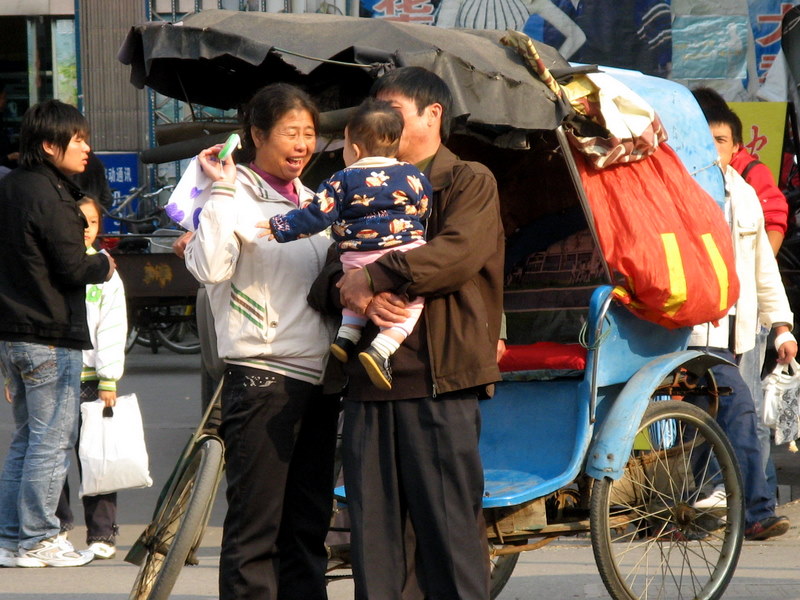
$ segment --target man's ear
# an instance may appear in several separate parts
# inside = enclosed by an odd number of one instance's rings
[[[58,156],[61,150],[53,143],[48,141],[43,141],[42,146],[44,151],[49,157],[54,158]]]
[[[442,105],[438,103],[433,103],[425,108],[428,112],[429,117],[437,120],[441,120],[443,112]]]

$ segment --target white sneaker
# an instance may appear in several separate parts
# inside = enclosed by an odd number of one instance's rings
[[[32,568],[41,567],[69,567],[85,565],[93,560],[94,554],[88,551],[76,551],[68,540],[55,537],[40,542],[33,548],[27,551],[21,550],[16,561],[16,566]]]
[[[116,553],[116,550],[115,546],[104,542],[94,542],[88,546],[88,550],[94,554],[97,559],[110,559],[114,557]]]
[[[0,567],[16,567],[17,565],[18,554],[15,552],[4,548],[0,548]]]
[[[693,507],[699,509],[716,509],[727,508],[727,495],[725,491],[724,485],[720,485],[715,487],[711,494],[704,498],[694,502]]]

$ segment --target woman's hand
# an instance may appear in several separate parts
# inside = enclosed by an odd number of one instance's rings
[[[373,297],[366,309],[365,314],[374,323],[380,327],[391,327],[406,320],[409,316],[409,312],[406,308],[407,302],[401,297],[389,292],[381,292]]]
[[[218,155],[223,145],[219,144],[201,151],[198,156],[198,160],[205,174],[213,181],[223,181],[234,184],[236,179],[236,167],[234,162],[232,156],[228,156],[221,164],[218,158]]]
[[[180,236],[173,242],[172,247],[173,252],[180,258],[183,259],[185,258],[185,251],[186,247],[195,233],[191,231],[187,231]]]
[[[105,407],[114,407],[116,403],[117,396],[116,391],[100,390],[99,389],[98,394],[99,399],[103,400]]]

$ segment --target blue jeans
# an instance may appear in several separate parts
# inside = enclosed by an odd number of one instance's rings
[[[764,410],[764,394],[761,379],[761,372],[764,363],[769,333],[768,329],[762,326],[756,337],[756,344],[753,349],[741,355],[739,361],[739,369],[745,382],[752,394],[755,406],[757,419],[757,432],[762,455],[762,465],[766,473],[768,488],[774,498],[777,487],[777,478],[774,464],[771,457],[771,429],[763,422]]]
[[[79,396],[82,361],[81,351],[32,343],[0,341],[0,363],[11,394],[15,430],[0,478],[0,547],[12,550],[29,550],[42,540],[56,536],[61,528],[55,511],[66,476],[69,463],[68,454],[75,445],[78,433]]]
[[[775,497],[768,490],[765,473],[761,460],[761,451],[757,433],[757,420],[754,403],[749,389],[736,366],[723,364],[712,367],[711,371],[720,387],[731,387],[732,394],[720,397],[717,421],[732,444],[742,476],[745,505],[745,515],[746,527],[750,527],[756,522],[775,514]],[[734,355],[727,350],[716,348],[709,348],[711,353],[734,362]]]

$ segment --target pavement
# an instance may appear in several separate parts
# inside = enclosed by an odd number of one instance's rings
[[[156,355],[137,347],[128,357],[127,372],[121,383],[121,393],[136,392],[142,407],[154,486],[148,489],[127,491],[119,495],[120,532],[117,557],[110,560],[96,560],[82,568],[0,569],[0,600],[122,600],[127,598],[138,569],[122,559],[150,518],[158,493],[185,442],[200,417],[199,356],[179,356],[165,351]],[[742,600],[800,600],[800,454],[791,454],[785,445],[774,450],[779,486],[779,514],[789,517],[793,524],[785,536],[762,542],[745,542],[737,570],[723,598]],[[531,599],[564,600],[608,598],[595,564],[588,536],[560,539],[543,549],[522,554],[512,576],[497,600],[527,600]],[[222,523],[225,509],[224,483],[216,499],[210,521],[199,551],[200,565],[183,569],[170,598],[174,600],[217,598],[217,577]],[[0,461],[4,457],[11,430],[10,410],[0,404]],[[333,581],[328,588],[329,600],[351,600],[353,596],[352,580]],[[85,531],[80,514],[76,514],[77,526],[69,538],[81,549]],[[77,490],[74,468],[70,475]]]

